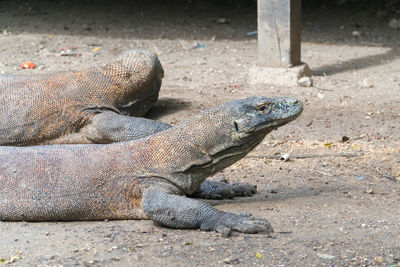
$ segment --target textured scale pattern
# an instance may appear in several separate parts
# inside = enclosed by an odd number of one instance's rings
[[[232,164],[243,157],[264,139],[266,134],[300,115],[302,108],[301,102],[291,98],[276,98],[255,97],[247,99],[232,101],[210,109],[178,125],[142,139],[110,144],[62,145],[31,147],[1,147],[0,152],[0,220],[12,221],[128,219],[140,219],[149,218],[165,226],[177,228],[196,228],[219,231],[227,236],[231,230],[249,233],[264,232],[269,233],[274,230],[266,220],[218,211],[207,204],[184,196],[201,195],[207,199],[207,195],[220,194],[227,189],[227,185],[219,186],[214,183],[200,187],[206,178]],[[255,187],[243,186],[238,195],[255,190]],[[238,190],[237,186],[230,191]]]

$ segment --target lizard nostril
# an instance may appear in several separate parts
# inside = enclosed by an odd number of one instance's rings
[[[124,74],[124,78],[127,80],[129,80],[131,77],[131,73],[128,72]]]
[[[239,132],[239,128],[237,123],[238,122],[234,121],[234,125],[236,132]]]

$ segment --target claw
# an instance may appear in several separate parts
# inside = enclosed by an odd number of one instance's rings
[[[213,230],[219,232],[224,236],[229,236],[231,231],[234,231],[251,234],[256,233],[261,233],[269,235],[274,232],[274,231],[271,225],[267,220],[260,218],[254,217],[248,214],[244,215],[238,215],[229,213],[225,213],[220,219],[212,224],[209,224],[210,230]]]
[[[226,226],[221,224],[222,225],[216,226],[218,227],[214,230],[219,233],[224,237],[229,237],[231,235],[232,231],[229,227]]]

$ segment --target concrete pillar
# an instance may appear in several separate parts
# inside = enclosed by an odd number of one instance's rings
[[[301,0],[258,0],[258,55],[259,61],[257,66],[252,67],[249,71],[248,83],[253,84],[263,83],[287,86],[294,86],[298,85],[305,86],[312,86],[311,72],[307,64],[301,62]]]
[[[258,47],[259,63],[261,66],[278,67],[285,67],[298,65],[301,63],[300,58],[301,36],[301,0],[258,0]]]

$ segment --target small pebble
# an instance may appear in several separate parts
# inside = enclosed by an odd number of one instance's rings
[[[383,263],[384,261],[383,257],[379,256],[376,256],[374,260],[379,263]]]
[[[229,258],[227,258],[223,260],[224,263],[229,264],[231,263],[231,259]]]
[[[390,20],[388,24],[389,27],[393,29],[399,29],[400,27],[400,20],[394,19],[394,18]]]
[[[374,191],[371,189],[370,189],[366,191],[368,194],[374,194]]]
[[[312,87],[313,85],[313,81],[311,77],[301,77],[298,81],[298,85],[302,87]]]

